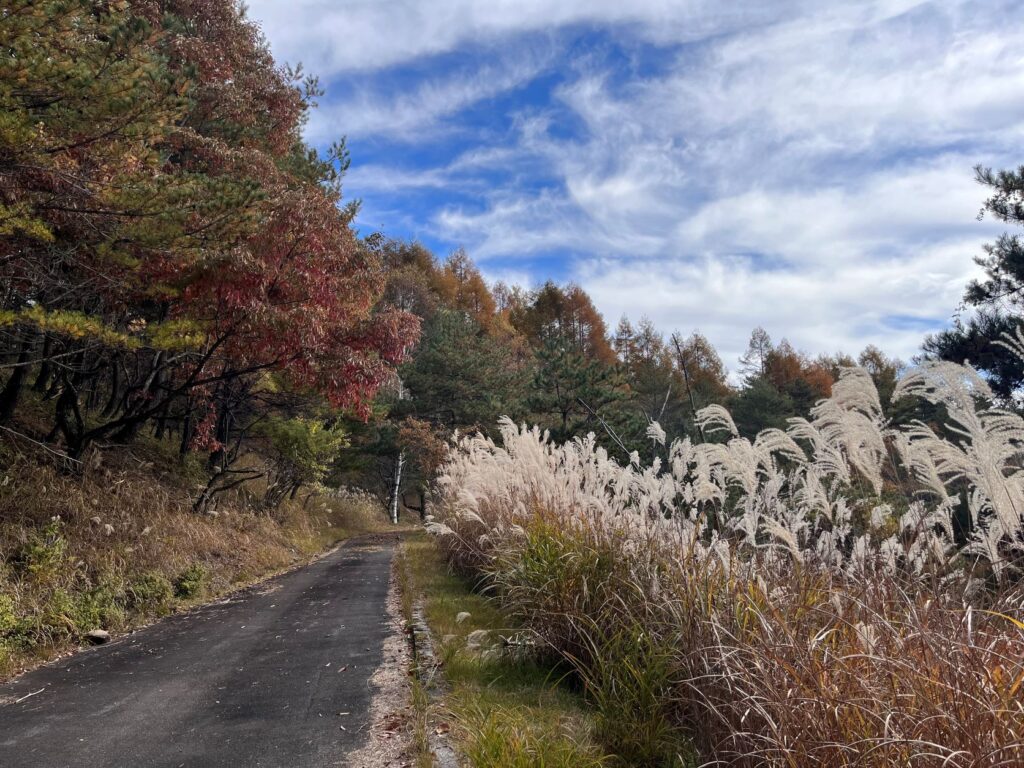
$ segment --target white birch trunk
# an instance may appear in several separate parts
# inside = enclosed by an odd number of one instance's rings
[[[400,451],[395,464],[390,500],[390,515],[392,524],[398,525],[399,520],[399,509],[400,487],[405,460],[404,451]]]

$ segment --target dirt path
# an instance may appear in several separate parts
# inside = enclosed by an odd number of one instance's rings
[[[229,766],[297,768],[346,765],[345,756],[365,742],[373,689],[369,679],[382,660],[382,647],[390,630],[386,608],[390,567],[395,545],[394,537],[369,537],[350,542],[313,564],[196,611],[171,618],[106,645],[48,665],[0,687],[0,766],[7,768],[55,768],[85,766],[95,768],[204,767]]]

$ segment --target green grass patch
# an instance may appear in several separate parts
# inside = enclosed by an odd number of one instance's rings
[[[499,609],[497,602],[473,590],[473,584],[449,572],[440,553],[426,534],[417,533],[408,538],[404,547],[412,591],[423,596],[425,617],[430,627],[448,691],[439,717],[449,717],[457,746],[470,765],[491,768],[587,768],[621,765],[601,751],[594,736],[596,720],[580,695],[565,683],[566,669],[544,660],[528,645],[507,645],[503,637],[515,642],[529,642]]]

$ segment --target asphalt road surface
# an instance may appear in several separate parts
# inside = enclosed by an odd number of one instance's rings
[[[132,634],[33,671],[0,688],[0,768],[133,768],[166,767],[297,768],[345,765],[345,754],[363,744],[372,692],[369,679],[382,657],[382,644],[389,631],[385,607],[394,540],[384,537],[356,539],[316,562],[196,611],[175,616]]]

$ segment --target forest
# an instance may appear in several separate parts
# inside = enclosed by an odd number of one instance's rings
[[[673,436],[696,434],[695,412],[710,404],[729,404],[744,435],[807,413],[847,364],[865,365],[883,390],[903,364],[871,346],[860,353],[812,359],[758,328],[733,381],[710,341],[697,331],[668,335],[643,318],[609,328],[582,287],[547,283],[533,290],[486,282],[466,252],[439,258],[418,244],[354,229],[359,200],[342,200],[342,181],[350,160],[342,138],[324,154],[303,143],[302,128],[320,92],[315,78],[276,66],[257,30],[228,3],[186,4],[181,9],[146,3],[97,11],[90,3],[21,4],[4,19],[4,43],[20,53],[4,62],[3,302],[1,320],[5,378],[0,394],[0,423],[17,434],[21,407],[39,401],[52,405],[50,422],[27,436],[57,448],[73,468],[111,444],[128,444],[143,431],[205,457],[211,477],[195,501],[197,512],[215,508],[217,496],[262,473],[269,478],[266,508],[323,476],[373,489],[391,501],[423,491],[437,465],[442,444],[457,431],[495,432],[499,415],[541,425],[560,443],[592,432],[622,459],[648,445],[647,425],[655,419]],[[275,459],[266,470],[240,465],[251,444]]]
[[[0,668],[38,645],[68,643],[81,629],[191,594],[188,553],[175,552],[156,574],[141,560],[98,557],[106,526],[147,536],[129,505],[109,514],[115,478],[162,473],[155,491],[182,526],[213,551],[317,533],[338,498],[355,500],[394,522],[426,523],[451,568],[480,584],[576,676],[599,718],[605,748],[628,765],[733,765],[1019,765],[1024,763],[1024,641],[1022,421],[1024,242],[1008,232],[977,257],[985,277],[967,287],[962,312],[947,330],[923,339],[919,358],[903,361],[874,346],[814,356],[771,334],[771,317],[753,331],[739,366],[731,370],[699,328],[658,328],[645,317],[605,319],[581,285],[550,282],[531,287],[489,282],[465,250],[435,255],[422,244],[357,227],[359,189],[342,191],[351,159],[342,135],[327,150],[309,144],[302,133],[323,92],[316,76],[276,63],[260,31],[231,0],[8,0],[0,18],[0,304]],[[977,169],[989,218],[1013,226],[1024,224],[1024,171]],[[233,567],[231,579],[276,565],[291,538]],[[234,544],[215,543],[217,517],[233,519]],[[73,531],[92,555],[65,555]]]

